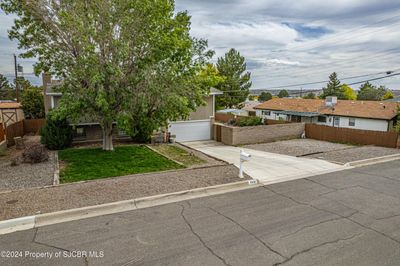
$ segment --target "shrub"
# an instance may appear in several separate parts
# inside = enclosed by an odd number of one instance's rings
[[[255,126],[262,125],[262,118],[258,117],[245,117],[247,118],[241,117],[240,119],[236,120],[236,126],[242,127],[251,126]]]
[[[48,152],[44,145],[36,144],[25,149],[22,155],[23,161],[25,163],[40,163],[48,160],[49,158]]]
[[[59,150],[64,149],[71,146],[73,136],[72,129],[66,119],[61,119],[53,118],[50,115],[47,120],[45,125],[41,128],[40,132],[41,138],[41,143],[45,145],[48,149],[53,150]]]

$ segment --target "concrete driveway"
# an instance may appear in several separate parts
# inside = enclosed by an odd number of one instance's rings
[[[252,156],[251,161],[244,163],[244,171],[253,178],[264,184],[269,184],[276,183],[303,178],[316,175],[343,170],[349,167],[347,167],[318,159],[301,158],[256,150],[225,145],[214,141],[199,141],[195,142],[187,142],[183,144],[208,155],[233,164],[239,168],[239,156],[241,148]]]

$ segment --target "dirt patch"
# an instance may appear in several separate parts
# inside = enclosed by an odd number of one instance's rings
[[[45,213],[75,208],[89,206],[142,197],[174,192],[235,182],[243,180],[238,178],[238,169],[232,165],[225,165],[206,168],[193,169],[149,174],[134,175],[110,179],[106,179],[87,182],[70,184],[47,188],[37,189],[30,189],[5,193],[0,193],[0,203],[2,207],[0,214],[0,219],[2,220],[41,213]]]

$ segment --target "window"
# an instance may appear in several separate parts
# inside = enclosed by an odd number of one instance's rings
[[[77,138],[86,138],[86,132],[85,127],[76,127],[75,131],[74,132],[74,137]]]
[[[327,122],[327,117],[325,116],[318,116],[318,122],[325,123]]]
[[[354,127],[355,125],[355,118],[349,118],[349,126]]]
[[[340,117],[334,117],[334,126],[338,126],[339,128],[340,122]]]
[[[271,111],[264,110],[263,112],[262,110],[262,114],[266,116],[270,116],[271,115]]]

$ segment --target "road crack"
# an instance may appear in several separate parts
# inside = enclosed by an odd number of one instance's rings
[[[374,232],[397,243],[398,244],[400,244],[400,241],[386,234],[375,229],[362,224],[350,218],[355,214],[360,212],[358,211],[357,211],[348,216],[344,216],[337,213],[335,213],[325,209],[319,208],[309,203],[305,203],[292,198],[292,197],[286,195],[275,191],[265,186],[261,186],[264,188],[269,191],[286,198],[291,200],[296,203],[304,206],[308,206],[318,210],[333,214],[341,217],[358,225],[363,228]]]
[[[182,208],[180,214],[183,219],[187,225],[194,236],[196,236],[201,243],[210,253],[221,261],[224,265],[229,266],[230,266],[230,264],[226,262],[226,260],[213,251],[213,249],[207,245],[200,235],[195,232],[192,226],[185,216],[184,214],[185,208],[185,206],[177,203],[177,205],[178,205]]]
[[[265,247],[270,251],[275,254],[278,255],[283,258],[287,259],[287,257],[282,254],[268,245],[268,244],[254,234],[239,223],[230,217],[210,207],[207,207],[211,210],[221,216],[227,219],[233,223],[238,226],[243,230],[254,238],[258,241]]]
[[[351,240],[362,235],[364,233],[360,233],[347,238],[342,238],[331,241],[328,241],[315,246],[313,246],[309,248],[295,253],[287,259],[285,261],[274,264],[274,266],[282,265],[290,261],[295,258],[295,257],[300,255],[311,251],[314,249],[316,249],[322,247],[326,245],[335,244],[337,243],[346,241]]]

